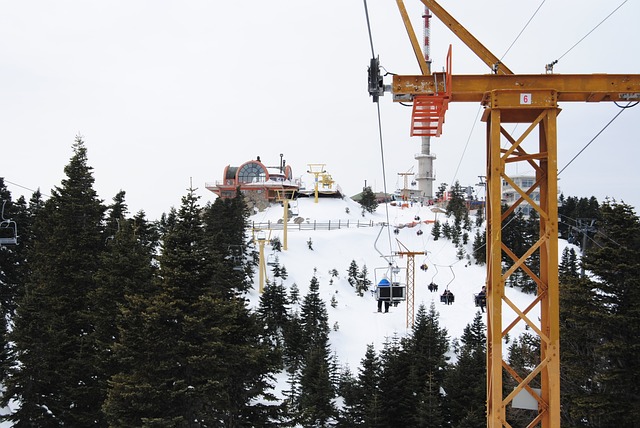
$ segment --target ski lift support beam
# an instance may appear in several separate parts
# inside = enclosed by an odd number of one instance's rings
[[[557,128],[558,102],[623,102],[640,101],[640,74],[555,74],[525,75],[515,74],[450,15],[434,0],[419,0],[437,17],[489,67],[493,74],[479,75],[452,75],[449,56],[445,74],[429,73],[421,59],[420,45],[412,29],[402,0],[396,0],[421,70],[419,75],[394,75],[390,88],[395,102],[416,102],[423,105],[422,110],[414,108],[411,135],[439,135],[447,104],[451,102],[480,102],[485,108],[482,120],[487,123],[487,182],[487,418],[487,428],[509,427],[505,409],[524,388],[538,401],[538,412],[529,425],[550,428],[560,426],[560,387],[557,182]],[[513,375],[515,371],[502,358],[504,337],[521,320],[535,331],[540,339],[541,349],[540,363],[525,380]],[[503,243],[501,230],[507,216],[526,201],[540,216],[539,239],[522,257],[518,257]],[[537,285],[537,297],[527,308],[519,308],[505,294],[505,281],[520,267]],[[506,171],[506,164],[520,162],[534,169],[536,178],[533,186],[525,190],[517,186]],[[505,214],[501,212],[501,187],[504,180],[521,195]],[[518,385],[507,396],[503,397],[503,372],[513,376]],[[526,129],[519,137],[510,135],[503,127],[503,123],[522,123]],[[526,266],[526,261],[535,251],[539,253],[540,265],[538,275]],[[538,133],[537,148],[525,150],[523,142],[537,127]],[[506,321],[503,329],[502,306],[507,306],[517,314],[510,324]],[[503,273],[501,262],[503,253],[514,260],[514,265]],[[539,327],[529,313],[533,307],[540,307]],[[530,384],[533,379],[540,379],[540,394],[534,392]],[[534,201],[530,195],[537,188],[540,195],[540,201]],[[415,124],[430,128],[414,132]],[[503,136],[507,147],[501,148]],[[427,117],[416,117],[417,112]]]
[[[284,207],[283,222],[283,249],[285,252],[288,248],[288,220],[289,202],[293,200],[295,194],[295,190],[291,189],[278,189],[276,191],[277,201],[282,202]]]
[[[397,251],[393,253],[401,257],[407,256],[406,281],[407,298],[406,319],[406,327],[409,328],[413,327],[415,318],[415,296],[414,292],[415,288],[415,255],[426,255],[425,251],[417,252],[408,250],[408,248],[398,240],[396,240],[399,246],[403,248],[403,251]]]

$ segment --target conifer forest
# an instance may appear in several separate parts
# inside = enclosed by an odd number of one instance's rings
[[[486,326],[479,312],[458,339],[451,339],[434,305],[418,307],[413,328],[405,336],[390,337],[380,351],[368,346],[358,367],[345,367],[330,349],[327,304],[319,296],[317,279],[312,271],[307,294],[283,286],[287,268],[276,265],[256,308],[249,307],[245,295],[257,270],[257,253],[248,228],[249,211],[242,194],[203,205],[192,190],[187,190],[178,208],[172,208],[158,220],[147,219],[144,212],[129,213],[123,190],[106,203],[94,191],[94,179],[84,142],[77,136],[62,182],[46,196],[36,190],[29,199],[13,197],[0,177],[0,197],[5,203],[3,215],[19,224],[19,245],[0,245],[0,295],[3,313],[0,376],[2,404],[14,409],[2,418],[15,427],[435,427],[475,428],[486,426]],[[562,427],[640,427],[640,221],[633,207],[619,201],[562,195],[559,204],[561,238],[575,244],[561,254],[560,289]],[[434,239],[469,239],[473,244],[473,263],[484,264],[484,233],[468,236],[469,214],[460,199],[463,193],[456,183],[447,214],[456,221],[434,225]],[[536,335],[523,334],[509,339],[507,360],[525,378],[540,357]],[[538,238],[537,218],[514,212],[502,232],[516,253]],[[356,294],[371,288],[371,280],[353,263],[348,272]],[[526,409],[507,409],[508,424],[517,428],[530,419]],[[535,294],[535,283],[516,273],[508,285]],[[287,379],[285,395],[273,393],[277,379]],[[528,265],[536,270],[535,256]]]

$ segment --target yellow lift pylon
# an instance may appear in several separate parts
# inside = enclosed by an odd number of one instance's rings
[[[295,194],[295,190],[283,189],[277,189],[276,192],[276,197],[277,201],[282,202],[284,210],[283,219],[283,250],[287,251],[288,247],[288,222],[289,202],[293,200]]]
[[[266,270],[266,266],[264,250],[265,245],[270,239],[270,230],[268,230],[269,234],[264,230],[262,229],[253,229],[253,238],[254,242],[258,244],[259,248],[259,264],[258,268],[259,274],[259,292],[261,295],[264,291],[265,280],[267,276]]]
[[[314,175],[314,194],[315,196],[314,203],[318,203],[318,179],[319,175],[326,173],[325,166],[327,164],[308,164],[309,168],[307,172]]]
[[[419,252],[411,251],[403,244],[397,240],[398,246],[404,249],[401,251],[395,251],[394,254],[401,257],[406,256],[407,258],[406,281],[406,300],[407,304],[406,313],[406,328],[412,328],[414,324],[415,316],[415,255],[426,255],[424,251]]]
[[[481,75],[455,75],[451,73],[451,55],[447,57],[446,71],[431,73],[422,53],[402,0],[396,0],[422,74],[416,75],[394,75],[390,88],[395,102],[413,102],[411,135],[440,136],[448,104],[452,102],[479,102],[486,108],[482,119],[487,125],[486,139],[487,163],[487,427],[510,427],[506,419],[506,409],[523,389],[533,396],[538,404],[537,415],[529,422],[529,427],[555,428],[560,426],[560,382],[557,184],[557,128],[558,102],[607,102],[640,100],[640,74],[579,74],[563,75],[553,74],[527,75],[515,74],[450,15],[434,0],[420,1],[449,28],[479,57],[490,67],[493,74]],[[503,347],[505,336],[520,322],[525,323],[540,339],[541,352],[539,364],[524,379],[502,358],[505,353]],[[539,239],[522,255],[517,255],[503,242],[501,233],[506,217],[526,201],[540,216]],[[505,295],[505,282],[518,269],[524,271],[537,285],[536,297],[527,307],[520,307]],[[509,175],[505,166],[523,162],[535,169],[536,177],[534,185],[527,189],[520,188]],[[369,91],[375,103],[384,90],[377,59],[372,59],[369,74]],[[505,214],[501,212],[501,189],[503,180],[508,183],[521,195]],[[523,123],[527,129],[518,137],[511,136],[502,125],[507,123]],[[517,385],[503,396],[503,376],[506,372]],[[526,262],[535,252],[540,258],[539,272],[534,272]],[[502,258],[504,253],[515,262],[511,268],[503,271]],[[503,319],[503,308],[516,313],[512,319]],[[539,203],[530,196],[535,189],[540,193]],[[535,307],[540,311],[539,321],[531,314]],[[539,395],[531,386],[537,383],[541,386]]]

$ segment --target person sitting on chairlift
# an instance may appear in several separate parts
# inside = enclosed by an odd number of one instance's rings
[[[451,305],[454,301],[454,296],[451,292],[450,290],[446,289],[441,296],[441,302],[445,303],[447,305]]]
[[[481,291],[480,292],[476,297],[476,306],[480,307],[482,312],[485,312],[486,300],[486,286],[483,286]]]

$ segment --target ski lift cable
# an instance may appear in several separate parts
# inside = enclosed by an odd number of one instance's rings
[[[390,249],[389,254],[393,254],[392,247],[392,243],[390,227],[388,202],[386,203],[387,190],[386,175],[382,129],[381,115],[379,103],[376,102],[377,112],[378,132],[380,147],[381,164],[383,179],[383,189],[385,201],[386,226],[387,228],[389,245]],[[367,0],[363,0],[364,4],[365,14],[372,56],[375,59],[375,53],[369,16],[367,4]],[[374,244],[374,248],[382,255],[382,253],[378,250],[376,245],[381,233],[379,233]],[[385,260],[389,261],[384,255]]]
[[[478,118],[484,106],[479,105],[478,110],[474,119],[469,133],[464,147],[457,166],[450,184],[452,185],[454,184],[461,165],[464,158],[475,127],[478,122]]]
[[[538,12],[539,11],[546,0],[543,0],[541,4],[538,7],[519,33],[511,44],[502,56],[499,61],[502,62],[504,58],[514,45],[522,34]]]
[[[625,4],[629,0],[625,0],[618,6],[608,15],[593,28],[584,36],[579,40],[564,53],[554,61],[552,61],[549,65],[553,66],[554,65],[572,50],[585,39],[603,23]]]

